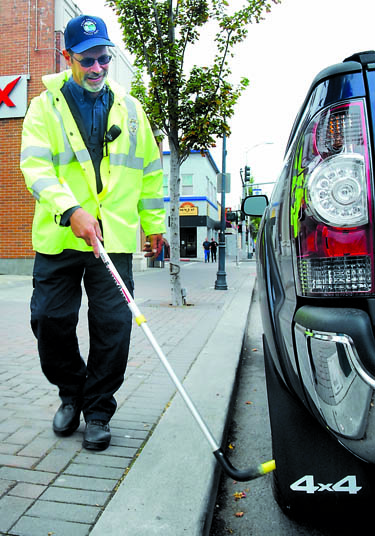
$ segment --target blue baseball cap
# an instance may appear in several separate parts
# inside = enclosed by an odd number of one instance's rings
[[[79,15],[69,21],[64,32],[65,46],[66,50],[71,50],[76,53],[81,53],[93,47],[101,45],[110,46],[115,46],[109,39],[106,24],[100,17],[85,15]]]

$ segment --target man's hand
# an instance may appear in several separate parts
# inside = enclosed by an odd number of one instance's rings
[[[70,222],[71,228],[73,232],[76,237],[81,238],[85,241],[87,245],[92,246],[94,253],[95,257],[99,259],[99,248],[97,242],[97,238],[103,242],[103,239],[98,221],[89,213],[81,208],[77,208],[70,218]]]
[[[144,256],[156,259],[161,253],[164,243],[162,234],[152,234],[147,237],[147,241],[145,244],[143,251],[146,252]]]

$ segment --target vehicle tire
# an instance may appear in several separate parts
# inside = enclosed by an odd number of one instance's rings
[[[315,419],[298,398],[292,395],[283,382],[273,364],[265,341],[264,350],[267,388],[273,451],[276,467],[273,477],[273,490],[275,499],[283,511],[289,516],[297,519],[312,520],[326,519],[336,513],[348,521],[355,520],[357,514],[362,517],[372,513],[375,496],[375,470],[373,465],[362,461],[353,455],[346,449]]]

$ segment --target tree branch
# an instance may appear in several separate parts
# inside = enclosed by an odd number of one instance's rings
[[[154,18],[157,31],[157,34],[161,45],[163,41],[163,37],[159,19],[157,9],[155,2],[155,0],[153,0],[152,5],[153,3]],[[163,64],[166,64],[162,46],[159,46],[158,49],[160,54],[160,58]]]

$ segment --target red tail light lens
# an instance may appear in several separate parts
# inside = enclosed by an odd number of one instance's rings
[[[298,276],[297,290],[301,296],[319,296],[373,294],[374,290],[373,277],[373,240],[370,177],[370,168],[365,108],[365,103],[361,100],[341,104],[322,111],[309,124],[301,141],[297,152],[291,194],[291,221],[294,234],[295,265]]]

